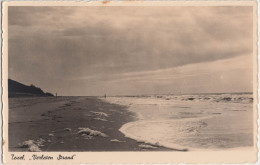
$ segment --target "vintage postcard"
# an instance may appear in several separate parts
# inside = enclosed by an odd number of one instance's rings
[[[257,131],[258,107],[257,62],[257,3],[253,1],[135,1],[105,1],[85,2],[77,1],[41,2],[12,1],[3,3],[2,25],[3,29],[2,81],[3,87],[3,162],[10,164],[78,164],[82,163],[93,164],[165,164],[184,163],[188,164],[253,163],[258,162]]]

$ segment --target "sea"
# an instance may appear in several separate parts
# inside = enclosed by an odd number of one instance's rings
[[[254,111],[253,104],[254,101],[252,93],[223,93],[221,94],[207,94],[163,95],[122,96],[110,97],[102,99],[108,102],[123,105],[128,107],[128,109],[136,114],[138,119],[122,126],[120,130],[124,135],[137,141],[146,143],[157,146],[161,146],[175,150],[191,151],[204,150],[223,150],[244,149],[253,147],[254,143],[253,118]]]

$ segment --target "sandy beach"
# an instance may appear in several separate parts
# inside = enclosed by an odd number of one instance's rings
[[[30,149],[36,151],[101,151],[157,151],[161,150],[165,151],[169,150],[174,151],[171,149],[148,145],[131,139],[124,136],[119,130],[122,125],[128,122],[137,120],[136,114],[127,110],[127,107],[122,105],[112,104],[103,101],[95,97],[32,97],[30,98],[9,98],[9,151],[29,151]],[[85,132],[90,130],[93,132]]]
[[[253,146],[253,125],[250,121],[252,116],[252,100],[250,94],[222,94],[224,95],[162,96],[130,97],[42,97],[9,98],[9,147],[10,151],[183,151],[236,149],[243,148],[245,149]]]

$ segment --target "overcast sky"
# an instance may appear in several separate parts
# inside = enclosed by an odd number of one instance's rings
[[[66,95],[118,95],[186,93],[223,92],[245,92],[252,91],[253,84],[252,65],[252,48],[253,44],[252,23],[252,7],[113,7],[103,6],[101,7],[9,7],[9,32],[9,78],[28,85],[33,84],[40,87],[45,91]]]

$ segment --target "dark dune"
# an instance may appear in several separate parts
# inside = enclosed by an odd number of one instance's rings
[[[14,97],[31,97],[48,96],[54,96],[53,94],[46,92],[45,94],[42,89],[37,87],[33,85],[28,86],[13,80],[9,79],[8,80],[8,96],[9,98]]]

